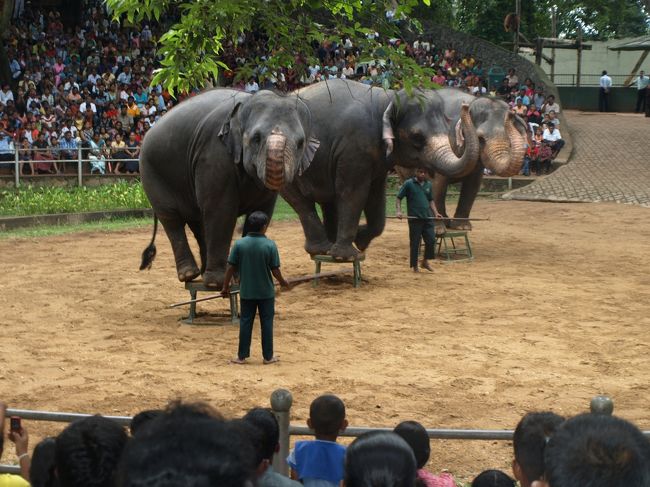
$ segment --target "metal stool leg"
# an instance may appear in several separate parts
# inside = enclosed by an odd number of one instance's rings
[[[359,260],[355,260],[353,263],[353,269],[354,279],[353,284],[354,282],[354,287],[356,288],[360,287],[361,283],[361,265]]]
[[[239,316],[238,295],[236,294],[230,294],[229,298],[230,302],[231,321],[234,325],[239,323]]]
[[[196,316],[196,302],[191,302],[190,305],[189,315],[186,321],[190,324],[192,324],[194,319]],[[191,300],[196,300],[197,295],[197,291],[195,290],[191,290],[190,292]]]
[[[320,274],[321,270],[321,262],[317,260],[315,264],[315,273],[316,277],[313,279],[312,284],[313,287],[317,287],[318,286],[319,280],[318,275]]]

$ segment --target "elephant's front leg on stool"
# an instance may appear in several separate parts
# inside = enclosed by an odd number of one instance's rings
[[[338,208],[338,221],[337,240],[330,250],[330,255],[336,259],[347,260],[354,260],[360,252],[354,247],[353,242],[357,236],[361,214],[367,200],[369,190],[370,182],[368,181],[361,185],[351,188],[347,188],[339,193]]]
[[[281,193],[283,197],[292,207],[298,215],[306,238],[305,245],[305,250],[311,255],[326,255],[330,250],[332,244],[329,240],[324,226],[319,217],[314,203],[306,199],[299,191],[291,185],[284,187]]]
[[[214,211],[210,214],[205,212],[203,216],[204,223],[207,258],[202,278],[205,286],[212,288],[220,288],[223,284],[228,255],[237,217],[236,211],[232,210],[225,212],[222,209],[217,216]]]
[[[483,175],[483,164],[477,164],[477,168],[469,175],[463,178],[461,185],[461,191],[455,213],[454,218],[462,218],[465,220],[452,220],[449,227],[460,230],[471,230],[472,226],[471,221],[467,220],[470,216],[471,210],[481,186]]]
[[[359,250],[364,251],[369,245],[371,241],[383,232],[385,225],[386,193],[386,178],[384,177],[373,181],[364,209],[364,213],[366,218],[366,225],[359,225],[355,241],[355,245]]]

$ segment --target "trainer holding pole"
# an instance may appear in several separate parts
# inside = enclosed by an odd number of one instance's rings
[[[425,244],[424,256],[421,262],[421,267],[429,271],[433,271],[428,261],[435,258],[435,235],[434,218],[442,218],[436,207],[434,202],[431,182],[426,177],[426,171],[421,168],[417,168],[415,176],[405,181],[397,194],[396,203],[396,215],[400,220],[403,216],[401,206],[401,200],[406,196],[407,202],[410,248],[410,266],[414,272],[419,272],[418,263],[418,257],[420,241],[423,237]]]
[[[238,354],[231,362],[237,364],[243,364],[250,355],[250,347],[253,327],[256,311],[259,311],[261,326],[261,338],[264,365],[279,361],[273,352],[273,326],[275,306],[275,289],[272,276],[276,278],[283,288],[290,289],[291,285],[286,281],[281,272],[279,254],[276,244],[265,236],[269,221],[268,216],[263,212],[257,211],[250,214],[247,220],[248,234],[235,242],[228,259],[228,264],[221,294],[226,297],[230,291],[230,283],[235,271],[239,271],[241,309]]]

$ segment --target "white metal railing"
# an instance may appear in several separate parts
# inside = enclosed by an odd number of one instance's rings
[[[27,149],[23,148],[11,149],[13,156],[13,162],[9,161],[0,161],[0,167],[14,165],[14,182],[16,187],[20,186],[21,176],[27,176],[22,174],[22,169],[25,164],[31,164],[48,163],[53,166],[60,163],[76,163],[76,172],[78,186],[83,186],[83,175],[95,175],[92,171],[89,173],[84,173],[84,163],[92,164],[94,162],[100,161],[110,168],[114,164],[130,162],[138,162],[140,159],[126,158],[118,158],[110,157],[111,153],[135,149],[138,147],[123,147],[118,150],[108,147],[100,149],[103,154],[99,156],[93,156],[97,159],[90,158],[98,150],[87,147],[78,147],[70,149],[58,147],[38,148],[31,148]],[[32,153],[35,152],[50,153],[54,156],[50,159],[43,159],[21,158],[21,154]],[[65,158],[55,157],[65,152],[77,154],[75,158]],[[56,173],[60,176],[66,173]]]

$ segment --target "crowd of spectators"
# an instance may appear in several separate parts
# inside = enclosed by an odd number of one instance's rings
[[[224,487],[456,487],[455,479],[450,473],[434,474],[425,469],[431,454],[429,437],[423,426],[415,421],[403,421],[390,432],[371,432],[363,434],[346,447],[338,442],[338,436],[348,426],[344,403],[335,395],[322,395],[312,402],[307,422],[316,439],[297,441],[285,460],[290,468],[290,479],[274,471],[272,464],[279,451],[279,429],[277,420],[270,409],[254,408],[239,419],[226,420],[217,410],[204,403],[172,403],[166,410],[148,410],[135,415],[128,430],[109,418],[93,416],[71,423],[58,436],[44,439],[29,453],[27,428],[12,418],[9,438],[15,445],[22,475],[0,475],[0,485],[8,487],[114,487],[169,487],[173,486]],[[636,426],[622,419],[602,414],[583,414],[567,419],[550,412],[527,413],[516,426],[513,439],[512,477],[501,470],[485,470],[472,480],[472,487],[516,487],[515,478],[520,487],[644,487],[650,484],[650,442]],[[6,406],[0,402],[0,455],[2,451]]]
[[[147,23],[135,28],[114,23],[99,0],[87,0],[80,22],[73,27],[64,26],[58,11],[27,9],[10,27],[7,38],[8,52],[14,85],[5,84],[0,90],[0,162],[13,162],[17,147],[24,175],[65,173],[68,166],[76,168],[77,152],[82,149],[91,173],[138,173],[139,146],[146,132],[175,104],[193,93],[173,97],[160,86],[151,86],[154,71],[159,65],[155,43],[171,19]],[[297,55],[294,67],[271,72],[259,65],[244,80],[245,64],[267,56],[267,39],[261,33],[251,32],[226,45],[222,60],[228,67],[219,83],[252,93],[264,88],[288,91],[327,79],[346,78],[388,87],[395,86],[392,67],[380,58],[361,63],[361,51],[349,37],[338,42],[327,40],[312,45],[315,63],[309,64]],[[487,74],[481,62],[468,53],[458,52],[450,45],[443,49],[429,40],[418,39],[403,46],[406,53],[420,65],[434,71],[431,81],[441,86],[456,87],[478,96],[489,95],[503,97],[530,125],[533,136],[536,127],[542,126],[544,141],[548,123],[556,124],[553,139],[559,138],[557,113],[560,107],[528,78],[521,84],[512,68],[500,87],[493,86],[488,92]],[[542,151],[542,144],[531,147],[524,173],[528,174],[529,161],[541,173],[559,149],[556,143],[552,153]],[[389,43],[399,45],[403,40],[390,38]]]

